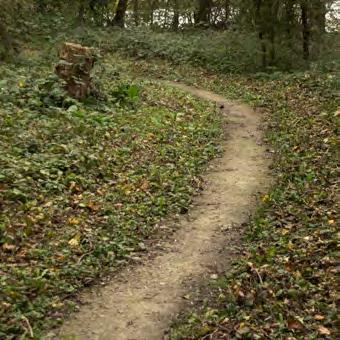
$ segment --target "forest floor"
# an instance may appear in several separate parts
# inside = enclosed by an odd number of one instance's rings
[[[206,100],[212,101],[223,107],[220,112],[226,117],[225,138],[222,145],[223,155],[212,163],[209,173],[205,179],[206,187],[201,195],[195,200],[193,208],[176,223],[180,229],[165,243],[161,244],[162,251],[151,252],[148,259],[144,259],[141,263],[120,273],[104,288],[95,288],[89,293],[84,293],[80,300],[83,305],[78,313],[72,315],[59,332],[59,338],[92,339],[116,339],[157,340],[164,336],[174,318],[184,307],[194,287],[201,284],[203,279],[213,278],[217,281],[237,255],[243,228],[255,206],[256,195],[265,190],[268,184],[268,156],[262,146],[259,115],[247,106],[230,102],[226,99],[213,93],[178,84],[172,84],[178,88]]]
[[[0,339],[41,338],[42,333],[61,324],[66,314],[80,308],[80,314],[72,314],[62,331],[66,334],[78,333],[80,325],[84,335],[105,337],[111,326],[99,330],[94,320],[108,324],[108,313],[117,313],[112,298],[114,290],[124,307],[115,315],[118,331],[125,327],[124,334],[154,334],[155,338],[170,326],[172,316],[183,311],[167,335],[172,339],[205,339],[238,338],[273,339],[336,338],[336,263],[338,159],[336,152],[339,113],[338,80],[335,66],[285,73],[225,74],[210,66],[198,67],[195,59],[186,63],[185,50],[174,48],[172,43],[170,52],[185,58],[176,61],[154,45],[156,54],[140,53],[141,45],[138,38],[132,52],[125,44],[118,53],[110,35],[89,37],[71,40],[99,47],[106,56],[99,59],[93,75],[96,87],[105,94],[106,100],[91,98],[85,102],[77,102],[65,95],[51,69],[57,43],[66,39],[62,34],[42,48],[27,48],[14,64],[1,64],[0,97],[0,144],[3,152],[0,156]],[[255,205],[255,195],[271,176],[273,184]],[[208,101],[192,96],[188,92],[224,104],[222,112]],[[258,108],[253,114],[248,107],[231,104],[232,99]],[[130,309],[132,297],[139,299],[141,310]],[[145,311],[154,301],[157,314],[149,315]],[[271,154],[270,177],[264,172],[268,165],[267,153]],[[103,283],[107,287],[85,291]],[[206,182],[200,177],[208,167]],[[82,302],[94,301],[92,305],[81,305],[78,293]],[[216,94],[199,91],[195,88],[210,90]],[[261,131],[266,148],[261,145]],[[166,266],[172,260],[175,267]],[[149,295],[153,288],[158,294]],[[176,81],[170,85],[163,80]],[[159,328],[152,327],[159,321]]]

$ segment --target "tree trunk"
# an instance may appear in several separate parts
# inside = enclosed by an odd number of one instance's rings
[[[294,15],[294,10],[293,6],[294,6],[293,0],[287,0],[285,4],[285,21],[287,36],[288,42],[288,46],[292,46],[293,35]]]
[[[84,3],[82,0],[79,5],[77,21],[78,24],[81,25],[84,23],[85,7]]]
[[[270,65],[273,66],[274,66],[276,58],[276,54],[275,37],[275,31],[273,27],[272,26],[270,33],[270,51],[269,49]]]
[[[310,10],[311,11],[310,16],[310,25],[311,37],[314,42],[314,46],[313,51],[318,56],[322,50],[323,38],[326,33],[326,15],[327,11],[326,4],[326,0],[316,0],[312,2]]]
[[[199,0],[198,6],[198,10],[196,14],[196,20],[195,20],[197,24],[203,23],[204,24],[208,24],[210,23],[211,7],[212,5],[211,0]]]
[[[2,18],[0,18],[0,44],[2,44],[4,48],[5,52],[5,56],[10,54],[10,53],[13,49],[12,39],[11,38],[7,30],[5,23],[4,23]]]
[[[127,8],[128,2],[128,0],[119,0],[117,7],[115,16],[113,20],[113,24],[115,25],[123,28],[125,25],[125,16]]]
[[[270,61],[270,65],[274,67],[276,60],[276,38],[277,30],[276,23],[278,22],[278,18],[279,8],[280,4],[279,1],[273,1],[270,7],[270,11],[269,12],[270,18],[268,18],[269,22],[270,22],[269,29],[270,50],[269,53]]]
[[[225,22],[227,23],[229,19],[230,13],[230,0],[225,0],[224,8],[225,12]]]
[[[261,47],[261,58],[262,68],[267,68],[267,50],[266,41],[265,43],[263,32],[259,32],[259,36]]]
[[[173,6],[174,14],[172,24],[172,28],[174,31],[178,30],[179,24],[179,11],[178,0],[173,0]]]
[[[258,32],[258,36],[260,41],[261,49],[261,63],[264,70],[267,66],[267,47],[265,39],[265,35],[263,27],[263,22],[264,18],[262,18],[261,10],[262,8],[262,0],[255,0],[255,22],[256,28]]]
[[[313,25],[313,32],[314,30],[320,35],[326,33],[326,17],[327,11],[326,4],[326,0],[314,0],[311,6]]]
[[[310,56],[310,36],[309,15],[309,11],[308,6],[306,0],[303,0],[300,5],[301,11],[302,32],[302,38],[303,56],[304,60],[308,61]]]
[[[138,0],[134,0],[133,3],[133,15],[135,26],[139,26],[140,21],[139,12],[139,2]]]

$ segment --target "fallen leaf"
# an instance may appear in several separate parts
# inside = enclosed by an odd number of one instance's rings
[[[68,221],[69,223],[69,224],[73,225],[77,225],[81,222],[80,221],[78,218],[72,217],[71,218],[70,217]]]
[[[69,240],[68,244],[72,247],[75,247],[79,245],[80,241],[81,234],[80,236],[79,232],[78,234],[76,234],[73,238]]]
[[[93,211],[98,211],[99,209],[98,205],[95,205],[97,204],[93,202],[89,202],[87,205],[88,208]]]
[[[303,324],[299,321],[295,319],[291,319],[290,321],[289,319],[287,325],[289,329],[302,329],[304,328]]]
[[[2,246],[3,250],[9,252],[13,251],[14,249],[15,251],[16,246],[12,244],[4,243]]]
[[[269,195],[266,195],[262,197],[262,201],[264,202],[268,201],[269,197]]]
[[[318,329],[319,334],[324,335],[331,335],[331,333],[329,329],[323,326],[320,326]]]
[[[320,315],[318,315],[318,314],[314,316],[314,319],[317,320],[323,320],[326,318],[324,316]]]

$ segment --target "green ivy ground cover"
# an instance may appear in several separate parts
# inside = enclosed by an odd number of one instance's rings
[[[41,330],[59,322],[64,311],[72,303],[66,302],[82,287],[88,285],[101,275],[127,261],[134,253],[144,249],[143,241],[156,231],[156,223],[166,216],[186,211],[192,196],[200,187],[200,172],[208,161],[218,153],[218,141],[221,131],[221,121],[212,104],[200,101],[172,88],[149,81],[135,81],[129,74],[130,63],[120,63],[113,57],[98,63],[94,76],[97,86],[106,99],[91,98],[86,102],[81,103],[67,97],[53,74],[52,65],[42,60],[33,58],[29,63],[0,65],[0,149],[0,339],[24,338],[30,336],[30,326],[37,339]]]

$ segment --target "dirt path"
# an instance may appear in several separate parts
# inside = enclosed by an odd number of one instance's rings
[[[247,106],[229,103],[223,98],[213,93],[178,84],[172,85],[195,95],[224,105],[223,113],[228,117],[227,136],[223,146],[224,156],[213,162],[211,170],[207,175],[207,188],[196,200],[194,206],[187,216],[181,218],[180,227],[173,237],[163,245],[164,250],[154,257],[137,266],[123,270],[111,283],[102,288],[95,288],[89,293],[85,293],[81,298],[85,303],[78,313],[65,323],[59,334],[59,339],[122,340],[159,340],[163,338],[173,318],[185,307],[186,301],[183,297],[190,291],[190,287],[194,286],[207,277],[220,273],[227,268],[229,262],[235,255],[234,247],[238,242],[243,223],[247,221],[254,207],[255,194],[262,190],[268,181],[268,161],[265,156],[265,149],[260,145],[261,135],[259,128],[259,116]]]

